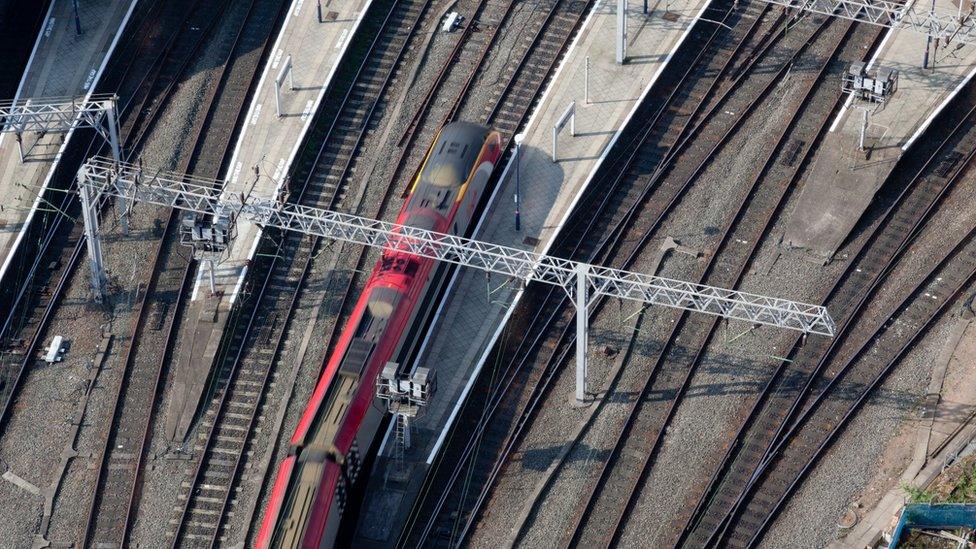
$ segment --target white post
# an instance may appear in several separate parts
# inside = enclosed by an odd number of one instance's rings
[[[215,271],[215,263],[212,258],[207,261],[209,275],[210,291],[212,296],[216,296]]]
[[[276,110],[277,117],[279,118],[282,116],[280,98],[280,85],[276,80],[275,88]]]
[[[559,131],[566,125],[567,121],[569,121],[571,126],[571,135],[576,136],[575,127],[575,101],[574,99],[560,117],[554,124],[552,132],[552,158],[553,162],[558,162],[557,140]]]
[[[113,158],[117,166],[122,162],[118,125],[118,121],[116,117],[115,105],[115,101],[108,101],[104,104],[106,120],[108,127],[110,144]],[[128,220],[129,210],[129,203],[125,197],[119,197],[118,202],[118,206],[120,213],[122,234],[129,235],[129,224]]]
[[[106,116],[113,158],[117,164],[121,163],[121,151],[119,138],[118,123],[116,115],[115,105],[115,101],[106,101],[105,106]]]
[[[577,402],[585,402],[587,395],[586,387],[587,367],[586,358],[587,354],[588,312],[587,289],[587,280],[588,264],[579,263],[576,270],[576,290],[575,294],[576,316],[576,398]]]
[[[570,116],[570,130],[571,136],[576,137],[575,122],[575,101],[573,101],[570,108],[572,113]]]
[[[275,92],[277,117],[281,119],[282,115],[280,96],[280,89],[286,75],[289,75],[289,82],[290,90],[294,90],[294,84],[292,70],[292,58],[290,53],[286,58],[282,67],[275,81]]]
[[[553,163],[558,162],[557,145],[558,126],[554,125],[552,132],[552,159]]]
[[[411,447],[411,432],[409,417],[405,414],[400,416],[402,417],[403,437],[404,449],[408,451]]]
[[[91,283],[93,298],[96,302],[101,303],[104,296],[104,285],[103,262],[98,224],[96,205],[96,197],[92,197],[90,188],[84,182],[85,176],[83,170],[78,177],[78,183],[82,205],[82,210],[91,276]]]
[[[626,26],[627,22],[626,18],[627,0],[618,0],[617,7],[616,60],[617,64],[624,64],[626,57]]]
[[[865,149],[865,142],[866,132],[868,127],[869,113],[867,107],[863,109],[863,116],[860,134],[859,149],[863,152]]]
[[[585,104],[590,104],[589,95],[589,85],[590,59],[588,55],[585,58],[584,87],[584,100]]]

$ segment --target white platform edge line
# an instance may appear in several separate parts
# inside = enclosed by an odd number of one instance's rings
[[[962,81],[923,122],[918,129],[901,148],[902,152],[907,151],[912,145],[924,132],[932,122],[972,79],[976,73],[976,67],[966,75]]]
[[[17,250],[35,214],[43,196],[47,189],[63,154],[70,142],[75,129],[71,129],[66,133],[62,144],[51,163],[44,181],[36,195],[35,199],[18,235],[4,260],[3,264],[0,268],[0,281],[2,281]],[[132,0],[130,5],[110,45],[103,58],[102,62],[85,95],[85,102],[89,99],[97,86],[108,62],[112,55],[134,9],[139,0]],[[29,64],[25,70],[25,77],[30,67]]]
[[[866,69],[872,69],[875,63],[880,56],[884,52],[889,41],[898,29],[892,28],[887,31],[881,43],[867,63]],[[845,101],[844,105],[837,114],[828,131],[833,133],[844,119],[849,111],[853,98],[849,95]]]
[[[45,17],[42,23],[28,60],[25,66],[25,69],[14,96],[14,103],[19,99],[26,81],[30,66],[32,65],[38,49],[43,40],[45,34],[45,30],[48,25],[52,15],[55,2],[53,0],[50,4]],[[6,137],[7,133],[0,133],[0,149],[3,145],[3,141]]]
[[[899,28],[889,28],[884,37],[881,43],[867,63],[866,69],[872,69],[876,61],[885,50],[890,39]],[[844,105],[835,118],[828,131],[833,133],[843,120],[850,108],[853,98],[849,96],[845,101]],[[906,5],[906,9],[916,3],[916,0],[910,0]]]
[[[306,121],[300,130],[298,138],[282,169],[282,176],[275,189],[275,196],[279,193],[294,160],[313,122],[331,82],[362,22],[372,3],[372,0],[366,0],[354,24],[344,36],[340,33],[340,37],[344,42],[338,55],[323,83]],[[290,19],[299,16],[295,12],[305,0],[293,0],[288,12],[287,18],[276,40],[272,53],[267,62],[257,89],[260,90],[267,75],[270,71],[275,50],[277,51]],[[234,303],[248,271],[246,264],[240,274],[230,298],[230,304]],[[254,242],[246,259],[249,263],[254,256],[263,231],[259,228]],[[232,173],[243,140],[239,138],[232,161],[228,165],[228,173]],[[256,93],[247,114],[243,119],[246,123],[251,117],[259,98],[259,93]],[[241,138],[245,135],[242,131]]]
[[[676,52],[681,46],[704,13],[710,6],[712,0],[707,0],[692,20],[670,51],[657,71],[650,80],[631,111],[617,129],[588,176],[585,184],[581,186],[557,226],[557,230],[553,232],[541,251],[543,254],[547,253],[575,207],[624,129],[629,123],[660,76],[667,67]],[[452,411],[426,461],[427,465],[431,464],[442,446],[447,433],[454,422],[462,404],[466,399],[487,358],[523,294],[525,290],[519,290],[508,307],[499,326],[490,339]],[[585,35],[581,32],[565,57],[551,83],[555,83],[564,64],[569,59],[579,40]],[[589,24],[591,18],[600,6],[601,0],[594,7],[585,24]],[[454,285],[460,272],[459,268],[451,281],[448,290]],[[512,164],[511,159],[501,177],[504,178]],[[493,204],[499,188],[497,187],[490,200]],[[543,106],[546,97],[538,104]],[[429,337],[429,331],[424,344],[425,346]],[[531,119],[528,128],[535,121]],[[476,232],[480,230],[480,220]],[[438,316],[442,313],[439,307]]]
[[[245,116],[241,119],[243,123],[242,129],[235,144],[231,158],[227,165],[227,170],[223,178],[225,182],[230,182],[244,139],[248,134],[247,129],[249,121],[260,100],[261,91],[273,64],[277,51],[292,19],[291,14],[296,4],[305,0],[292,0],[284,16],[284,20],[262,70],[259,80]],[[203,270],[198,268],[194,286],[191,296],[191,301],[196,301],[198,294]],[[231,298],[231,304],[236,297],[236,292]]]

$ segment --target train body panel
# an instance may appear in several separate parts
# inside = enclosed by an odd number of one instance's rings
[[[408,335],[415,323],[425,318],[432,304],[430,294],[443,270],[437,268],[436,262],[387,247],[378,260],[329,359],[293,435],[288,459],[281,465],[255,546],[260,547],[331,547],[335,542],[348,492],[358,476],[362,457],[359,452],[369,452],[384,417],[380,407],[374,402],[375,382],[387,362],[401,359],[415,344]],[[501,136],[485,127],[461,122],[449,124],[440,130],[411,188],[411,193],[396,219],[397,224],[464,236],[471,224],[501,151]]]

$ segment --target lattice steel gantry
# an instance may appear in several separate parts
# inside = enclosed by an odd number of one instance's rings
[[[121,163],[121,147],[118,121],[117,96],[105,94],[92,94],[80,98],[62,97],[32,98],[0,101],[0,133],[15,133],[19,148],[21,163],[26,159],[23,144],[23,134],[29,132],[41,134],[52,133],[66,133],[78,128],[91,128],[110,144],[114,163]],[[96,301],[100,301],[104,292],[104,281],[100,241],[97,237],[88,240],[89,255],[91,259],[93,294]],[[82,211],[86,234],[98,234],[97,197],[88,195],[89,189],[81,189]],[[119,208],[124,212],[121,218],[123,233],[128,234],[127,204],[123,202]]]
[[[30,98],[11,101],[7,100],[0,101],[0,132],[16,134],[22,162],[25,156],[22,141],[23,134],[27,132],[43,133],[64,133],[77,128],[90,128],[95,130],[111,145],[113,157],[117,161],[121,161],[121,154],[118,125],[117,99],[114,95],[102,94],[93,94],[87,97],[76,98],[66,97]]]
[[[151,172],[129,163],[117,164],[110,159],[95,157],[87,161],[78,171],[78,182],[84,200],[93,201],[104,195],[119,197],[131,202],[144,202],[212,216],[231,216],[233,220],[244,219],[260,225],[401,252],[508,276],[526,283],[535,281],[558,286],[566,290],[577,310],[577,399],[585,399],[587,320],[585,312],[591,299],[605,296],[697,312],[827,336],[834,335],[835,324],[825,307],[582,263],[491,243],[363,218],[353,215],[266,199],[221,196],[222,182],[163,171]],[[100,282],[102,259],[92,257],[93,280]],[[96,224],[86,236],[90,242],[99,239]],[[89,253],[100,253],[100,246],[89,246]]]
[[[887,0],[762,0],[765,2],[795,10],[812,12],[890,28],[906,28],[919,33],[927,35],[934,39],[941,39],[948,43],[955,40],[968,43],[976,43],[976,26],[972,5],[968,12],[963,12],[961,0],[956,14],[935,13],[934,7],[928,10],[923,6],[917,6],[917,0],[909,0],[905,3]]]

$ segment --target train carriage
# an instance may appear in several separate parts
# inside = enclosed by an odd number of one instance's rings
[[[374,404],[375,382],[387,361],[403,363],[415,345],[418,328],[431,308],[441,272],[435,261],[388,248],[376,263],[292,437],[288,457],[281,463],[256,542],[257,548],[302,547],[334,547],[348,496],[358,477],[364,453],[370,451],[383,420],[381,406]],[[440,129],[395,223],[448,234],[465,235],[471,226],[490,178],[502,152],[500,134],[483,126],[457,121]]]

